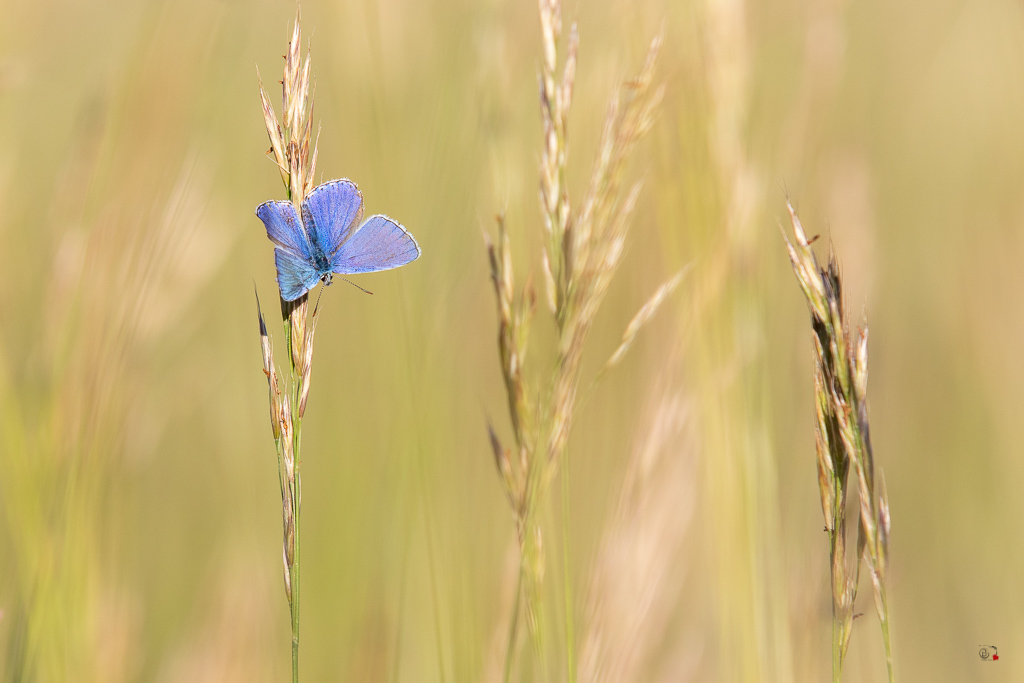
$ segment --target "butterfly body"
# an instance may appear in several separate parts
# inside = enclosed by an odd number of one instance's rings
[[[322,183],[306,197],[301,206],[301,217],[293,203],[284,201],[268,201],[258,206],[256,213],[265,225],[269,239],[274,243],[278,282],[282,298],[291,302],[305,294],[320,281],[329,286],[334,274],[345,275],[381,271],[402,266],[418,258],[421,252],[415,238],[397,222],[383,215],[375,215],[362,222],[363,208],[362,197],[354,182],[344,179]]]

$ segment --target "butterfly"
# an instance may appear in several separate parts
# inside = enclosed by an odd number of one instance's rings
[[[257,207],[256,214],[264,223],[269,239],[274,243],[277,278],[282,300],[294,301],[312,289],[320,279],[328,286],[333,276],[382,271],[408,264],[418,258],[421,252],[416,240],[402,225],[383,215],[375,215],[363,222],[363,199],[355,183],[347,179],[328,181],[316,187],[301,203],[301,216],[291,201],[268,201]]]

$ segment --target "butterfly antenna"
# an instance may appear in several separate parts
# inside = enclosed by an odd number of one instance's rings
[[[355,287],[365,293],[371,295],[374,293],[370,291],[349,280],[343,277],[339,279],[341,279]]]
[[[318,296],[314,308],[314,317],[318,310],[320,301],[325,287],[320,287],[318,291]]]

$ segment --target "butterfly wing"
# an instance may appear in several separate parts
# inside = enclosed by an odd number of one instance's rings
[[[371,217],[354,231],[348,239],[341,244],[337,251],[331,258],[331,270],[335,273],[344,275],[380,271],[395,268],[409,263],[419,257],[421,252],[416,241],[403,226],[383,215],[376,215]]]
[[[275,245],[300,257],[309,260],[311,256],[309,241],[294,205],[290,202],[284,201],[268,201],[257,207],[256,213],[265,225],[268,237]]]
[[[288,250],[277,247],[275,251],[275,260],[277,271],[277,278],[282,299],[286,301],[294,301],[314,287],[321,275],[309,262]]]
[[[297,211],[291,202],[281,201],[269,201],[260,205],[256,211],[258,217],[264,222],[268,237],[275,245],[275,260],[281,297],[287,301],[293,301],[311,289],[316,283],[320,276],[312,262],[312,252],[310,243]]]
[[[328,258],[335,253],[348,237],[354,232],[361,222],[363,213],[363,203],[361,195],[355,183],[345,178],[324,183],[315,188],[302,203],[302,217],[313,244],[313,248]]]

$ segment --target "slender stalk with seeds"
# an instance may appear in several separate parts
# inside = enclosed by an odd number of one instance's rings
[[[880,477],[877,491],[867,411],[867,327],[860,328],[855,341],[850,338],[842,292],[842,280],[836,256],[831,248],[827,267],[820,266],[792,206],[787,204],[795,236],[795,245],[784,235],[791,262],[810,309],[815,353],[816,443],[819,487],[830,547],[833,601],[833,681],[839,682],[851,634],[861,558],[865,560],[871,576],[877,613],[880,620],[889,682],[894,681],[889,625],[890,619],[885,580],[889,559],[890,513],[884,478]],[[848,476],[851,463],[856,476],[860,510],[858,544],[852,577],[849,573],[845,537],[845,505],[848,492]]]
[[[575,81],[578,34],[574,24],[570,31],[565,62],[558,74],[558,47],[562,34],[560,0],[539,0],[543,55],[539,84],[544,141],[540,171],[540,200],[546,237],[542,258],[547,303],[557,325],[555,363],[547,380],[548,390],[537,404],[525,367],[530,325],[536,309],[536,294],[530,277],[520,291],[516,291],[509,236],[503,215],[497,218],[497,239],[485,237],[497,301],[499,351],[515,448],[505,448],[492,428],[490,432],[497,467],[515,518],[520,567],[506,653],[504,681],[510,680],[514,664],[521,608],[525,613],[537,656],[544,665],[540,590],[544,575],[544,557],[538,511],[549,485],[561,467],[563,479],[562,521],[566,675],[570,683],[576,680],[575,637],[573,631],[573,603],[568,570],[567,444],[576,408],[582,352],[596,314],[619,265],[641,184],[637,181],[624,196],[621,187],[624,166],[636,144],[651,127],[664,90],[653,86],[654,66],[661,40],[659,35],[652,42],[642,71],[611,98],[590,183],[578,215],[574,215],[565,181],[568,156],[568,115]],[[670,286],[660,290],[623,336],[626,348],[669,291]],[[624,349],[610,363],[617,363]]]
[[[298,682],[298,668],[300,600],[301,426],[310,387],[313,344],[319,311],[318,307],[308,316],[308,298],[306,294],[291,302],[280,299],[290,370],[283,387],[274,362],[272,344],[257,300],[264,369],[269,383],[271,422],[277,452],[283,509],[284,544],[283,549],[285,590],[290,610],[292,634],[292,683]],[[271,145],[268,155],[277,163],[289,199],[300,213],[302,200],[313,188],[317,156],[317,143],[311,140],[313,98],[310,92],[310,57],[308,51],[305,60],[301,59],[299,19],[297,15],[285,62],[282,89],[282,121],[278,121],[269,97],[260,82],[262,109]]]

